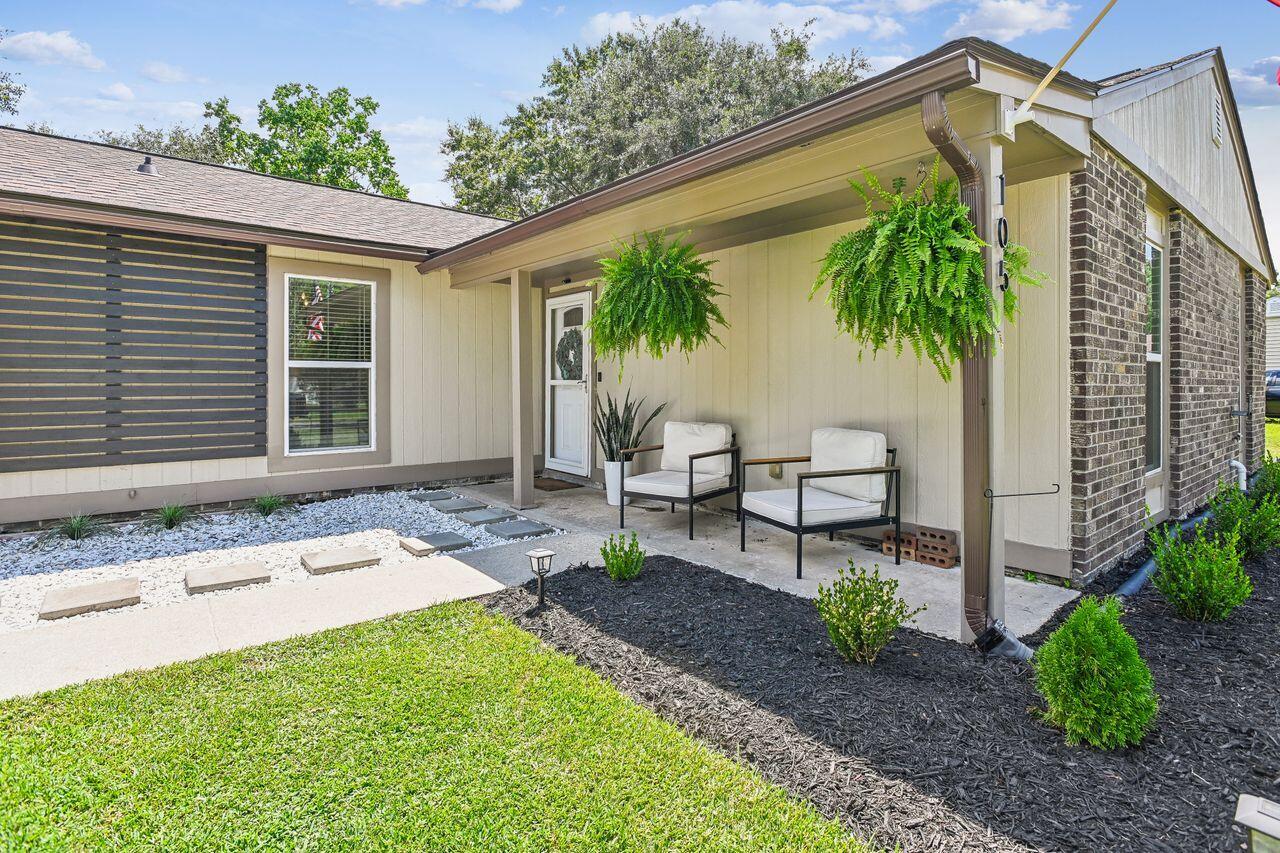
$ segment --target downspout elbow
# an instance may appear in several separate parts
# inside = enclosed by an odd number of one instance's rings
[[[1233,459],[1228,461],[1228,465],[1236,472],[1238,486],[1241,492],[1246,492],[1248,488],[1248,474],[1246,466],[1239,460]]]

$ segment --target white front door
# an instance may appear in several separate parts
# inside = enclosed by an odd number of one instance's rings
[[[545,375],[547,379],[545,413],[545,467],[582,476],[590,476],[592,430],[588,380],[592,364],[589,335],[586,325],[591,315],[592,294],[587,291],[564,296],[548,298],[546,302],[546,350]]]

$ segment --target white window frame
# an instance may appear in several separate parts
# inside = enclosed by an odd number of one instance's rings
[[[1160,363],[1160,422],[1159,435],[1160,447],[1159,464],[1150,470],[1146,470],[1146,449],[1144,445],[1144,475],[1148,483],[1162,481],[1167,467],[1169,436],[1169,390],[1168,362],[1165,357],[1169,347],[1168,318],[1168,252],[1164,216],[1148,208],[1146,233],[1143,241],[1144,261],[1147,247],[1154,247],[1160,254],[1160,327],[1159,331],[1160,347],[1159,352],[1144,351],[1146,363]],[[1144,295],[1149,303],[1149,293]]]
[[[371,453],[377,450],[376,372],[377,354],[377,281],[323,275],[288,273],[285,277],[285,292],[286,306],[283,312],[285,360],[285,374],[283,383],[284,405],[284,456],[289,457],[312,456],[352,453]],[[366,285],[370,290],[370,353],[368,362],[299,360],[292,359],[289,348],[290,342],[291,282],[295,279],[314,280]],[[368,369],[369,445],[334,448],[296,449],[290,448],[289,399],[291,369],[295,367],[305,368]]]

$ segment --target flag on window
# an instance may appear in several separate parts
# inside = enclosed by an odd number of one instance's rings
[[[323,315],[314,315],[309,319],[308,323],[307,340],[314,342],[322,342],[325,329],[324,319]]]

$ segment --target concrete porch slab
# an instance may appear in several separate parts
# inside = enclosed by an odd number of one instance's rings
[[[314,575],[342,571],[380,564],[381,558],[370,549],[359,547],[344,547],[320,552],[311,553],[302,555],[301,562],[308,572]]]
[[[51,590],[44,597],[39,614],[40,620],[51,620],[134,605],[140,603],[140,580],[134,576]]]
[[[272,577],[265,563],[260,560],[228,565],[198,568],[187,571],[185,577],[185,584],[187,592],[192,595],[269,582]]]

